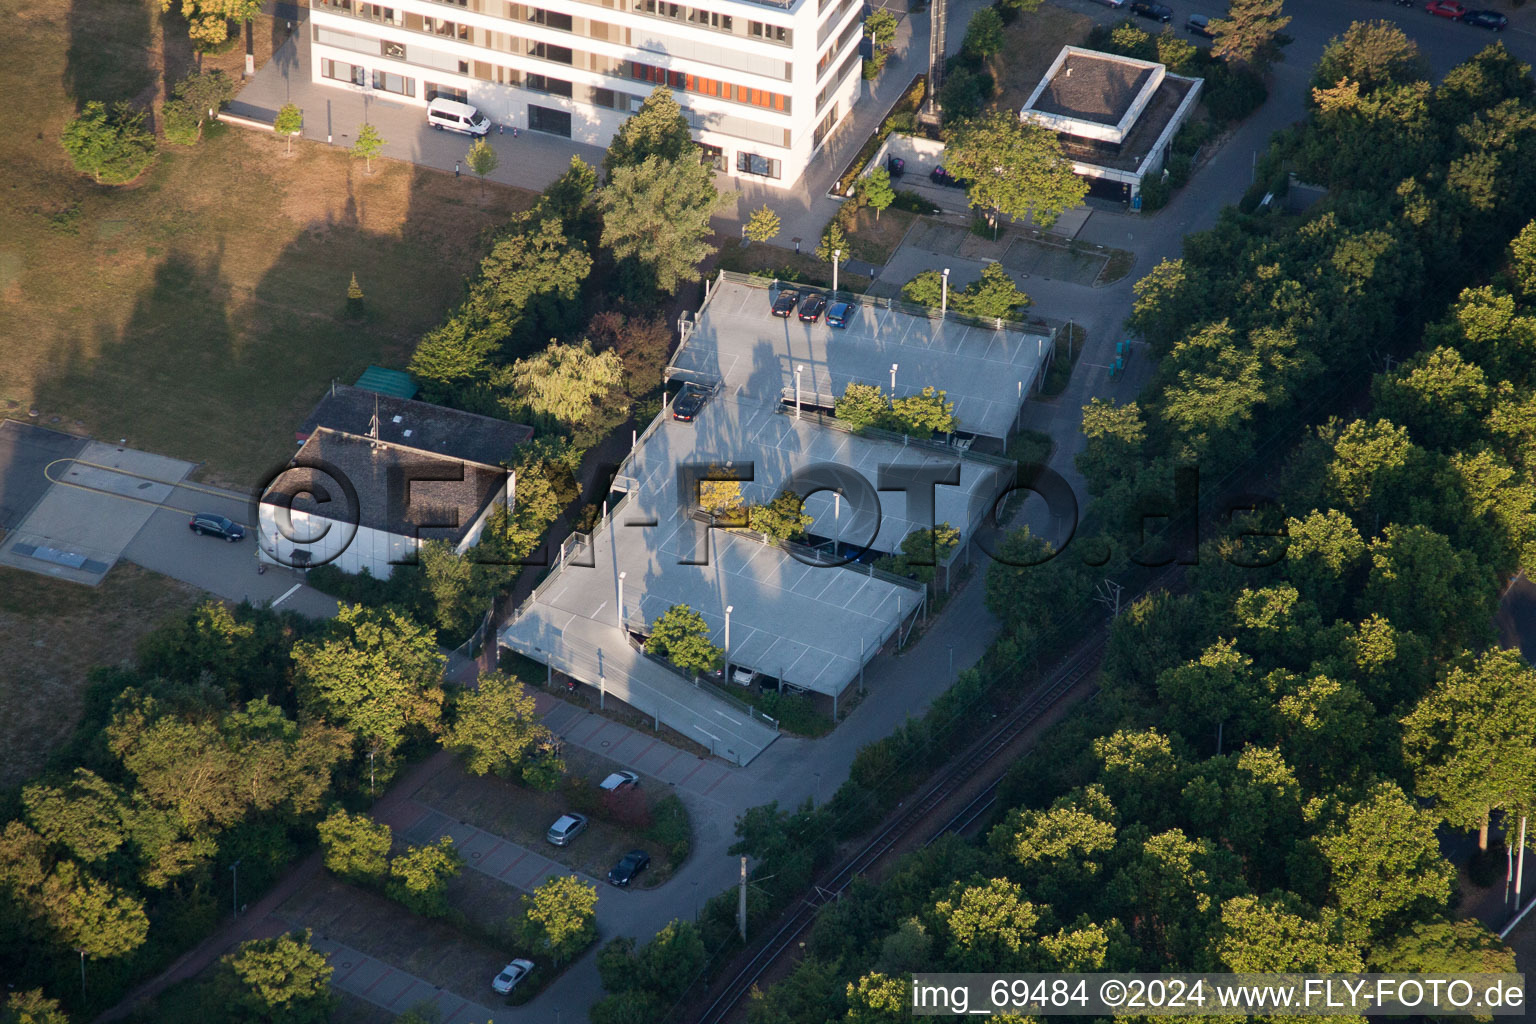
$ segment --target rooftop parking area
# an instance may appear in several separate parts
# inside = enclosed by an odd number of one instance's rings
[[[704,616],[716,644],[725,647],[725,607],[732,606],[729,660],[816,692],[836,694],[857,677],[860,667],[920,608],[922,589],[857,565],[818,567],[751,535],[710,528],[688,514],[679,497],[678,465],[752,467],[753,481],[740,484],[744,502],[770,501],[795,472],[829,464],[852,470],[875,488],[880,466],[958,474],[959,486],[934,486],[935,518],[966,531],[985,512],[1001,481],[994,463],[951,452],[856,436],[737,395],[719,394],[707,401],[691,424],[662,416],[621,470],[618,485],[629,493],[591,537],[567,548],[566,565],[542,585],[523,617],[568,622],[571,616],[616,624],[621,572],[625,623],[639,633],[674,604],[686,604]],[[901,492],[878,492],[879,511],[826,493],[809,498],[806,510],[816,518],[812,533],[862,544],[879,518],[877,545],[893,548],[918,524]]]
[[[829,407],[850,383],[872,384],[890,390],[892,364],[897,365],[895,391],[898,398],[932,386],[946,391],[961,431],[1000,439],[1011,432],[1019,407],[1041,371],[1053,340],[1049,334],[983,325],[951,316],[941,320],[885,307],[884,300],[856,301],[846,329],[828,327],[824,318],[814,324],[772,316],[770,309],[779,289],[722,278],[698,315],[694,327],[675,354],[668,372],[672,377],[723,383],[726,390],[771,404],[794,392],[796,366],[804,366],[800,381],[804,403]]]

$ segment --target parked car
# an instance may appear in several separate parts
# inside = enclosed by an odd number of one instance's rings
[[[549,829],[546,837],[549,842],[558,846],[566,846],[587,827],[588,819],[583,815],[573,813],[561,816]]]
[[[819,319],[826,306],[826,299],[823,294],[816,292],[809,292],[802,299],[799,309],[799,320],[815,324]]]
[[[772,315],[787,319],[795,310],[799,302],[800,294],[798,290],[793,288],[781,288],[772,305]]]
[[[846,329],[847,321],[852,314],[854,308],[851,303],[843,301],[830,303],[826,312],[826,322],[829,327]]]
[[[1425,9],[1433,15],[1450,19],[1458,19],[1467,13],[1467,8],[1456,0],[1431,0],[1426,5]]]
[[[1209,17],[1201,14],[1193,14],[1187,18],[1186,25],[1187,32],[1210,39],[1214,39],[1214,33],[1209,29]]]
[[[649,865],[650,857],[644,850],[632,850],[621,858],[608,874],[608,881],[612,884],[619,887],[628,887],[636,876]]]
[[[705,394],[701,391],[690,386],[685,386],[672,404],[672,414],[674,419],[685,422],[692,422],[696,416],[705,400]]]
[[[200,513],[194,515],[189,522],[189,528],[195,533],[201,535],[211,535],[221,537],[231,542],[237,542],[243,539],[245,532],[244,527],[221,515]]]
[[[1099,0],[1097,1],[1107,6],[1116,9],[1123,7],[1127,0]]]
[[[1502,31],[1508,25],[1508,17],[1498,12],[1490,10],[1469,10],[1459,18],[1464,23],[1496,32]]]
[[[621,770],[610,774],[600,783],[600,791],[614,791],[634,786],[638,786],[640,782],[639,776],[635,773]]]
[[[435,129],[453,131],[474,136],[484,136],[489,133],[490,123],[485,115],[469,104],[437,96],[428,103],[427,118],[429,125]]]
[[[1165,5],[1147,0],[1137,0],[1130,5],[1131,12],[1137,16],[1165,23],[1171,22],[1173,11]]]
[[[756,675],[755,671],[742,667],[736,667],[732,674],[732,681],[738,685],[745,687],[752,685],[756,679]]]
[[[493,981],[492,988],[498,994],[508,994],[534,967],[533,961],[525,959],[515,959],[506,965]]]

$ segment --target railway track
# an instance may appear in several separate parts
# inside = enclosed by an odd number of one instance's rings
[[[781,926],[757,947],[752,956],[718,992],[713,1000],[693,1019],[699,1024],[721,1024],[781,955],[794,946],[814,920],[821,907],[838,896],[900,843],[919,831],[935,812],[961,788],[984,773],[992,775],[985,789],[923,840],[925,846],[947,833],[961,831],[991,809],[1007,765],[992,763],[1022,734],[1099,666],[1108,643],[1108,625],[1100,625],[1063,660],[1043,684],[993,725],[989,731],[960,757],[950,763],[916,799],[905,802],[887,824],[841,863],[795,906]]]

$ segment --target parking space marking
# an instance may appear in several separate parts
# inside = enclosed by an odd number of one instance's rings
[[[394,968],[384,965],[385,967],[385,972],[365,989],[361,994],[368,997],[378,985],[391,975],[395,973]]]

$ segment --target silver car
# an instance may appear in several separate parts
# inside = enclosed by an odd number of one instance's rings
[[[558,846],[566,846],[587,827],[588,820],[585,816],[578,814],[566,814],[559,818],[548,830],[546,838],[552,844]]]

